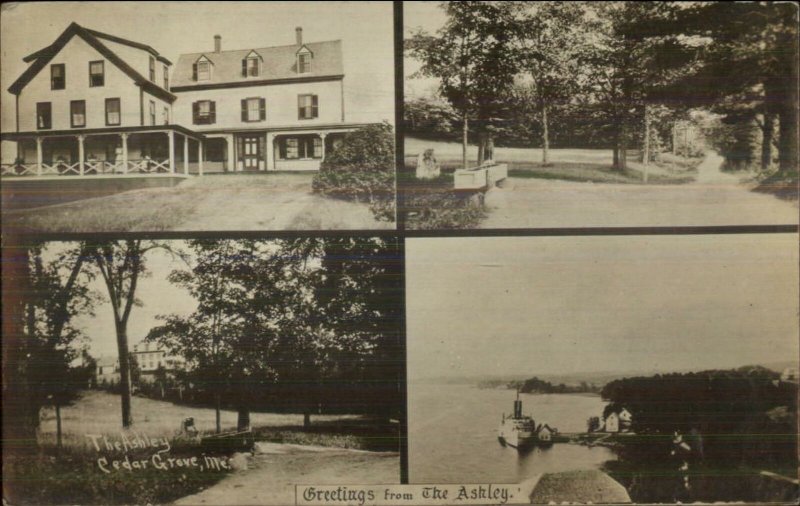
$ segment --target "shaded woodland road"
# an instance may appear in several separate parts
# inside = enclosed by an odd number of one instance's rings
[[[698,175],[695,183],[670,185],[620,184],[604,184],[510,177],[485,196],[489,214],[479,228],[627,227],[672,226],[771,225],[798,224],[798,203],[781,200],[771,195],[750,191],[755,184],[742,182],[738,176],[720,172],[723,158],[714,152],[709,152],[698,168]]]

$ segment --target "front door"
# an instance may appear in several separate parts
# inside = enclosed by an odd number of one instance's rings
[[[259,136],[245,136],[243,139],[243,167],[245,171],[255,171],[259,170],[259,162],[261,159]]]

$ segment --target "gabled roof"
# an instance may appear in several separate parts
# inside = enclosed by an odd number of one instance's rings
[[[131,78],[137,84],[150,93],[172,103],[177,97],[173,94],[148,80],[99,40],[98,36],[93,33],[101,33],[89,30],[73,22],[50,46],[25,58],[26,62],[30,57],[35,60],[7,90],[13,94],[18,95],[24,88],[56,55],[74,36],[79,36],[86,42]],[[104,38],[111,40],[109,35],[103,34]]]
[[[169,65],[173,64],[166,58],[160,55],[155,49],[148,45],[101,32],[91,29],[83,28],[89,33],[96,37],[132,47],[146,51],[155,57],[160,61]],[[30,62],[44,55],[53,50],[51,45],[27,56],[22,59],[26,62]]]
[[[305,44],[298,48],[298,49],[296,52],[296,54],[303,53],[311,53],[313,56],[313,51],[311,51]]]
[[[194,63],[196,63],[196,62],[204,59],[213,65],[214,65],[213,61],[204,54],[200,54],[200,56],[196,59]]]
[[[252,82],[256,84],[266,84],[270,81],[284,81],[296,78],[306,80],[318,78],[329,78],[342,77],[343,73],[341,40],[281,46],[212,52],[183,54],[179,57],[173,73],[172,84],[173,91],[181,91],[177,88],[190,89],[195,86],[202,87],[223,87],[227,84]],[[193,80],[193,71],[192,66],[201,55],[204,55],[216,66],[210,80],[200,82]],[[254,51],[264,59],[258,78],[242,76],[241,61]],[[296,69],[296,54],[303,45],[315,54],[310,72],[298,73]]]
[[[263,61],[263,57],[255,50],[251,50],[246,56],[246,58],[249,58],[254,55],[256,57]]]

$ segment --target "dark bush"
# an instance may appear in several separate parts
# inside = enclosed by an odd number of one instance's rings
[[[328,196],[367,203],[377,219],[387,221],[395,221],[395,165],[394,136],[392,127],[386,123],[368,126],[347,134],[340,145],[327,156],[313,180],[314,191]]]

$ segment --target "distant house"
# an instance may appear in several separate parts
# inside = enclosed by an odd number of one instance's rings
[[[161,368],[169,373],[183,366],[182,358],[169,355],[165,350],[159,348],[155,343],[141,342],[134,346],[131,352],[131,356],[135,358],[139,370],[141,382],[152,383],[155,379],[155,373]]]
[[[632,415],[625,407],[620,410],[611,412],[606,416],[602,430],[606,432],[616,433],[621,432],[627,432],[630,428],[632,421]]]
[[[118,384],[120,381],[120,375],[119,360],[115,357],[101,357],[96,361],[95,381],[97,386],[112,386]]]
[[[539,440],[544,442],[548,442],[552,440],[552,436],[557,433],[557,430],[553,428],[546,424],[544,424],[539,426],[537,430],[537,435]]]

